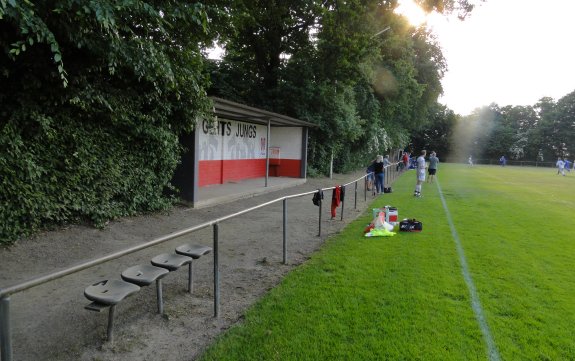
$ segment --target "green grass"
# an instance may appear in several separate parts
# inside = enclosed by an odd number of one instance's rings
[[[229,330],[203,355],[202,360],[488,360],[487,347],[472,307],[468,288],[463,276],[455,242],[436,185],[425,184],[421,200],[412,197],[416,174],[410,170],[393,185],[394,193],[378,198],[371,208],[388,204],[398,207],[400,218],[416,218],[424,222],[422,233],[399,233],[393,237],[364,238],[362,231],[371,218],[370,211],[332,239],[305,264],[290,273],[280,285],[271,291],[246,314],[245,321]],[[442,165],[438,172],[439,181],[461,243],[489,330],[502,360],[575,360],[575,342],[573,327],[575,319],[575,282],[572,274],[575,245],[572,241],[575,175],[556,176],[553,169],[477,166]]]
[[[575,253],[573,218],[575,207],[575,199],[571,195],[575,190],[575,173],[565,177],[556,175],[554,169],[544,168],[493,167],[461,168],[448,168],[441,180],[441,184],[466,254],[469,266],[497,346],[503,360],[575,360],[575,345],[573,327],[575,319],[575,282],[573,276],[573,257]]]

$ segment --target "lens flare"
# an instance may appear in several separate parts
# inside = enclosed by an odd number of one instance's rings
[[[394,95],[398,89],[398,83],[396,78],[390,70],[382,67],[375,68],[375,72],[372,85],[376,93],[380,96],[385,97]]]

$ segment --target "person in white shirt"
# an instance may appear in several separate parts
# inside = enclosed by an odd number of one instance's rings
[[[561,175],[565,176],[565,168],[564,170],[565,165],[564,161],[560,158],[559,157],[556,163],[556,167],[558,168],[557,174],[563,174]]]
[[[426,163],[425,158],[426,154],[426,150],[422,150],[421,155],[417,158],[416,163],[416,170],[417,182],[415,187],[414,196],[417,197],[421,197],[421,195],[422,185],[425,180],[426,174],[425,175],[426,167]]]
[[[473,166],[473,162],[471,154],[468,159],[468,162],[469,166]]]

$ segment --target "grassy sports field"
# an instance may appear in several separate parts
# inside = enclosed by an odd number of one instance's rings
[[[391,205],[398,207],[400,218],[417,218],[423,222],[423,233],[399,233],[393,237],[363,238],[363,229],[371,219],[371,212],[367,213],[325,244],[322,250],[291,274],[248,312],[243,323],[227,332],[203,356],[202,360],[575,360],[575,221],[575,172],[559,177],[554,169],[441,164],[438,173],[438,184],[423,184],[423,198],[412,197],[415,180],[415,171],[408,171],[395,182],[392,193],[376,198],[372,207]]]

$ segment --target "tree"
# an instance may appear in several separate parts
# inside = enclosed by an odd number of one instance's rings
[[[518,160],[523,159],[535,159],[539,150],[529,146],[535,140],[531,139],[534,135],[533,131],[537,124],[538,120],[536,111],[530,106],[506,106],[501,109],[502,119],[502,131],[504,139],[493,139],[492,142],[495,146],[500,145],[505,145],[501,149],[500,154],[505,155],[509,158]],[[492,158],[498,154],[491,154]]]
[[[221,61],[213,64],[214,83],[211,92],[227,98],[315,122],[320,128],[311,132],[309,161],[313,168],[327,171],[332,153],[336,159],[335,170],[342,171],[373,158],[374,154],[407,145],[411,132],[424,128],[432,119],[431,115],[442,91],[440,80],[447,69],[441,50],[430,31],[413,28],[406,19],[393,12],[398,3],[369,0],[356,0],[348,1],[332,0],[305,2],[293,0],[278,5],[274,1],[250,2],[237,0],[230,3],[231,26],[224,40],[226,55]],[[430,0],[428,8],[448,12],[458,8],[459,2],[449,1],[433,4]]]
[[[475,158],[481,158],[489,154],[491,145],[490,141],[493,129],[499,125],[501,121],[499,108],[497,104],[490,105],[475,109],[472,114],[465,117],[459,118],[453,131],[452,144],[452,149],[450,153],[450,159],[457,161],[465,161],[470,154]]]
[[[456,12],[461,20],[465,19],[472,11],[474,7],[473,3],[467,0],[416,0],[415,2],[421,6],[424,11],[429,12],[435,11],[439,13],[449,14],[450,13]]]
[[[557,102],[555,115],[553,144],[553,148],[556,152],[556,155],[562,157],[572,157],[575,153],[575,91],[563,97]]]
[[[226,52],[220,70],[227,74],[227,79],[222,78],[218,80],[228,80],[239,86],[242,91],[235,94],[243,98],[245,102],[262,107],[270,109],[274,107],[273,99],[277,93],[278,86],[281,78],[281,71],[285,65],[285,60],[310,43],[310,32],[314,27],[321,8],[318,1],[291,0],[287,1],[268,0],[255,2],[251,1],[236,0],[231,2],[229,11],[231,20],[231,24],[224,37]],[[215,93],[221,94],[218,89],[214,88]]]
[[[430,111],[428,125],[414,134],[412,138],[413,140],[412,147],[415,149],[425,149],[429,152],[434,151],[439,155],[446,158],[450,153],[451,149],[452,137],[458,118],[453,111],[449,109],[445,106],[437,103]]]
[[[167,196],[173,171],[179,160],[178,134],[193,128],[195,119],[210,110],[205,91],[207,84],[200,47],[210,41],[207,18],[208,10],[200,3],[189,4],[176,1],[81,1],[53,0],[44,2],[0,1],[0,77],[2,77],[0,122],[0,197],[3,205],[0,211],[0,240],[13,240],[45,224],[87,220],[99,224],[120,216],[161,209],[171,206],[171,198]]]

